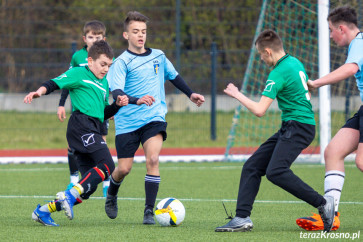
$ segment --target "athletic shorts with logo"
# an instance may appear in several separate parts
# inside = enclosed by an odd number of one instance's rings
[[[98,119],[84,114],[78,111],[74,111],[69,120],[67,128],[67,140],[70,148],[77,152],[82,153],[92,153],[98,150],[108,148],[106,143],[102,137],[101,130],[102,130],[101,126],[103,125]]]

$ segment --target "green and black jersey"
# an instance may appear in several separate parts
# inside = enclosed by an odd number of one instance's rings
[[[281,116],[282,121],[294,120],[306,124],[315,125],[314,112],[313,112],[307,85],[308,77],[302,63],[296,58],[287,54],[279,60],[269,75],[265,88],[261,94],[272,99],[277,99],[279,109],[283,112]]]
[[[98,79],[90,70],[87,65],[84,67],[75,67],[67,71],[63,74],[56,78],[52,79],[61,89],[65,89],[69,90],[73,108],[73,111],[78,111],[89,116],[94,117],[98,119],[102,122],[104,121],[104,110],[107,105],[109,105],[108,101],[109,95],[109,88],[107,79],[105,77],[102,79]]]
[[[87,46],[86,44],[83,48],[75,52],[72,57],[70,64],[70,69],[74,67],[84,66],[88,65],[88,55]]]

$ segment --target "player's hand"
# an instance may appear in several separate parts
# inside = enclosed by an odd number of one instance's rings
[[[225,90],[224,88],[224,93],[225,93],[230,96],[235,98],[239,93],[240,93],[238,89],[234,84],[230,83],[229,83],[226,88]]]
[[[316,89],[316,85],[315,85],[314,81],[310,80],[308,80],[307,84],[309,92],[310,91],[314,91],[312,90]]]
[[[25,96],[24,101],[24,103],[28,103],[29,105],[31,103],[33,99],[41,97],[43,95],[39,92],[30,92],[29,94]]]
[[[205,102],[205,99],[203,95],[195,93],[192,93],[191,97],[190,95],[190,100],[194,103],[199,107]]]
[[[58,118],[62,123],[66,118],[66,114],[64,106],[59,106],[58,109],[57,114]]]
[[[139,105],[146,104],[144,105],[150,106],[155,102],[155,98],[154,97],[149,95],[146,95],[138,99],[137,103],[135,104]]]
[[[124,106],[128,105],[129,100],[127,96],[125,95],[119,96],[121,95],[117,96],[116,105],[121,107]]]

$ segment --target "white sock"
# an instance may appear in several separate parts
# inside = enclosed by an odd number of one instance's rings
[[[108,180],[104,180],[103,183],[103,188],[111,186],[110,185],[110,179],[106,179]]]
[[[335,205],[335,212],[338,212],[338,208],[340,200],[342,188],[344,183],[345,173],[340,171],[335,170],[331,170],[331,171],[326,172],[324,185],[325,195],[328,195],[334,197]]]
[[[76,184],[79,182],[79,175],[78,174],[76,175],[71,175],[70,178],[70,182],[75,185]]]

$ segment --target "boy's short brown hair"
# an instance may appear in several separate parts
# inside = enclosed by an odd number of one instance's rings
[[[83,32],[85,37],[90,32],[96,35],[100,35],[99,34],[103,35],[104,38],[106,33],[106,28],[104,24],[100,21],[96,20],[91,20],[93,21],[89,21],[84,25]]]
[[[131,11],[129,12],[128,12],[126,17],[124,21],[124,31],[126,32],[128,31],[128,27],[131,21],[145,22],[143,23],[147,24],[149,20],[149,18],[139,12],[135,11]]]
[[[88,57],[90,57],[94,60],[98,59],[102,54],[106,55],[109,59],[113,59],[114,55],[113,50],[109,44],[105,41],[104,40],[100,40],[95,42],[94,43],[91,47],[88,52]]]
[[[259,49],[271,48],[274,51],[279,51],[283,49],[283,44],[281,39],[278,34],[274,31],[270,29],[268,29],[263,31],[262,31],[257,38],[255,42],[255,45],[259,44],[258,45]]]
[[[342,6],[334,9],[329,13],[327,20],[331,22],[334,25],[344,22],[348,24],[353,24],[356,26],[358,25],[357,16],[356,10],[349,6]]]

